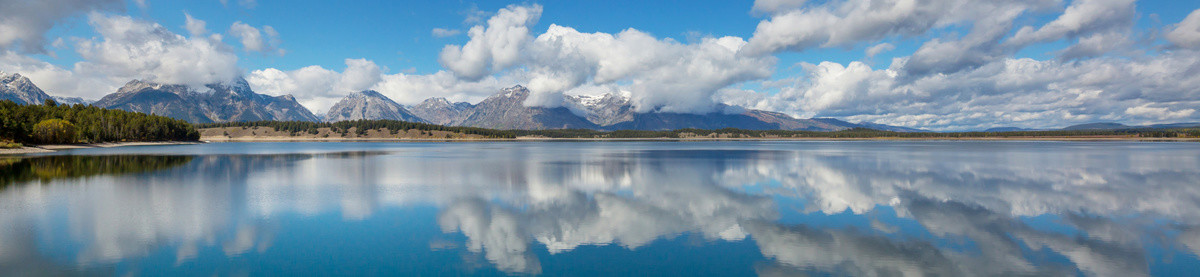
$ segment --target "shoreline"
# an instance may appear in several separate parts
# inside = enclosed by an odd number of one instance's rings
[[[24,146],[20,148],[0,149],[0,156],[19,155],[43,153],[50,153],[64,150],[94,148],[105,148],[135,146],[162,145],[182,145],[199,144],[204,142],[200,141],[196,142],[176,141],[168,141],[166,142],[112,142],[106,143],[84,144],[48,145]]]
[[[1156,142],[1200,142],[1200,138],[1151,138],[1123,136],[1037,137],[972,137],[952,138],[942,137],[916,138],[894,137],[854,138],[806,137],[742,138],[720,138],[704,137],[682,138],[559,138],[537,137],[497,138],[453,138],[449,139],[415,138],[320,138],[298,137],[272,137],[244,137],[230,138],[226,137],[208,138],[202,137],[200,141],[207,142],[486,142],[493,141],[497,142],[510,141],[1133,141]]]
[[[784,137],[766,138],[719,138],[705,137],[683,138],[559,138],[537,137],[497,138],[453,138],[449,139],[415,138],[317,138],[295,137],[276,137],[202,138],[197,142],[128,142],[85,144],[25,146],[18,148],[0,149],[0,156],[12,156],[55,152],[63,150],[77,149],[159,145],[185,145],[220,142],[522,142],[616,141],[1037,141],[1052,142],[1081,141],[1120,141],[1143,142],[1200,142],[1200,138],[1149,138],[1125,136],[1099,136],[1069,137],[974,137],[952,138],[916,138],[896,137],[850,138],[811,137],[799,138]]]

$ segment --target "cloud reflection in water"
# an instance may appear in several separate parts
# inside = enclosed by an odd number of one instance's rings
[[[1200,248],[1200,151],[1190,144],[979,142],[975,143],[902,142],[865,142],[861,143],[700,143],[444,144],[321,154],[239,154],[199,155],[179,166],[146,172],[43,180],[7,186],[0,194],[0,225],[0,255],[0,267],[10,272],[51,268],[63,258],[47,258],[44,249],[72,249],[68,262],[82,269],[148,255],[165,246],[175,250],[177,264],[190,261],[202,247],[218,247],[229,257],[270,250],[275,239],[287,232],[274,223],[283,215],[313,216],[333,212],[348,222],[366,220],[391,207],[437,206],[436,224],[444,232],[465,236],[464,250],[479,254],[499,270],[514,273],[542,273],[539,250],[562,256],[584,245],[616,245],[633,251],[654,242],[687,234],[713,242],[752,240],[766,260],[754,268],[759,274],[817,272],[868,276],[917,275],[1066,275],[1149,276],[1158,252],[1185,251],[1195,255]],[[830,226],[793,219],[795,206],[803,216],[821,216],[843,221],[868,222],[867,228]]]

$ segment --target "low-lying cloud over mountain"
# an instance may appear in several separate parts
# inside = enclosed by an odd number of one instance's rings
[[[421,30],[411,43],[381,42],[368,35],[347,43],[401,45],[401,61],[415,56],[436,56],[436,67],[420,66],[394,74],[388,67],[394,57],[341,54],[346,68],[329,68],[329,60],[291,61],[290,50],[308,45],[283,45],[287,38],[320,35],[291,31],[286,22],[255,22],[243,17],[222,18],[220,28],[189,12],[171,20],[184,23],[160,24],[156,19],[125,15],[120,3],[89,2],[84,5],[21,4],[1,12],[0,29],[16,31],[0,34],[0,70],[22,73],[54,95],[96,99],[134,79],[198,87],[244,76],[255,91],[274,96],[290,94],[310,110],[324,111],[352,91],[374,90],[402,105],[417,105],[429,98],[441,97],[450,102],[478,103],[504,88],[523,83],[531,92],[521,103],[527,107],[577,109],[569,99],[582,96],[624,95],[636,113],[660,112],[701,116],[724,111],[728,105],[781,113],[800,118],[826,117],[936,130],[977,130],[1007,126],[1040,129],[1103,121],[1135,125],[1200,121],[1200,73],[1200,6],[1195,3],[1122,0],[956,1],[944,0],[897,1],[855,0],[823,1],[761,0],[745,6],[744,19],[720,17],[731,26],[718,31],[700,29],[681,35],[659,31],[676,23],[660,22],[663,26],[627,26],[617,29],[567,25],[572,14],[558,7],[569,3],[512,5],[490,11],[472,10],[460,29],[442,22]],[[95,33],[76,38],[50,30],[55,26],[85,24]],[[434,42],[442,47],[430,54],[402,46]],[[689,16],[686,11],[662,10],[663,16]],[[43,57],[71,50],[66,60]],[[244,9],[255,14],[273,12],[261,7]],[[444,37],[431,40],[429,33],[436,27]],[[463,35],[451,36],[449,30],[461,30]],[[135,9],[155,8],[148,3]],[[237,45],[224,42],[231,36]]]

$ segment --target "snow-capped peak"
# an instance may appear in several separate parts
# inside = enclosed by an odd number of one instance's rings
[[[508,97],[508,98],[526,95],[530,94],[529,93],[528,89],[520,85],[516,85],[509,88],[504,88],[499,96]]]
[[[594,108],[599,106],[616,104],[621,105],[628,103],[630,99],[628,97],[611,93],[607,93],[600,95],[584,95],[568,96],[570,100],[584,107],[590,108]]]

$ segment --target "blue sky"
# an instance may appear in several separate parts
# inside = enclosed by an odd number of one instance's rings
[[[431,36],[432,28],[443,28],[464,31],[475,23],[466,21],[472,14],[483,13],[482,18],[513,3],[527,3],[507,1],[361,1],[332,4],[328,1],[280,1],[258,0],[252,9],[232,3],[223,4],[217,1],[173,1],[151,2],[144,11],[134,5],[130,7],[129,15],[149,18],[179,33],[185,33],[183,12],[187,12],[213,26],[227,26],[238,20],[255,26],[270,25],[284,35],[284,46],[289,51],[286,56],[243,55],[239,63],[243,68],[252,69],[272,67],[293,69],[311,65],[335,68],[345,67],[342,61],[347,58],[367,58],[396,72],[413,68],[420,73],[436,72],[442,68],[437,61],[438,52],[447,44],[464,44],[468,38],[464,35],[441,38]],[[573,27],[582,31],[615,33],[632,27],[658,36],[687,41],[690,32],[719,36],[749,36],[758,20],[748,12],[753,2],[725,1],[709,1],[703,5],[694,5],[692,1],[647,1],[621,0],[617,1],[554,1],[542,3],[545,11],[534,30],[543,30],[552,23]],[[74,28],[88,35],[86,22],[78,22]],[[76,61],[64,59],[63,63],[68,64]]]
[[[0,70],[23,73],[52,94],[97,99],[131,79],[197,84],[244,76],[260,94],[293,94],[317,114],[351,90],[375,89],[406,105],[431,97],[446,97],[455,101],[477,101],[503,87],[524,83],[541,96],[526,105],[561,106],[560,95],[614,93],[631,97],[640,110],[704,113],[724,104],[784,112],[800,117],[826,117],[946,130],[1007,126],[1044,127],[1095,121],[1138,123],[1200,121],[1200,93],[1186,85],[1200,83],[1194,75],[1156,68],[1171,65],[1175,71],[1196,67],[1200,49],[1189,15],[1200,22],[1199,1],[1067,0],[995,1],[951,0],[887,1],[844,0],[674,1],[272,1],[268,0],[158,1],[5,0],[16,7],[0,14],[0,26],[29,32],[0,37]],[[202,35],[191,33],[185,13],[206,26]],[[248,46],[242,30],[260,34],[261,46]],[[490,26],[489,19],[519,20],[514,26]],[[447,47],[461,49],[462,55],[448,59]],[[1115,74],[1104,83],[1091,79],[1103,74]],[[1118,80],[1116,72],[1128,72],[1129,81]],[[473,26],[481,32],[478,37],[468,34]],[[435,36],[436,27],[451,35]],[[563,28],[549,35],[552,24]],[[140,33],[121,28],[135,25]],[[235,22],[245,24],[235,33]],[[500,49],[506,42],[516,48]]]
[[[184,12],[215,26],[228,26],[237,20],[254,26],[269,25],[281,32],[286,55],[242,55],[238,65],[246,69],[269,68],[293,69],[316,64],[328,68],[343,68],[345,58],[367,58],[396,72],[412,69],[419,73],[436,72],[442,68],[436,57],[445,44],[463,44],[468,38],[464,35],[441,38],[430,36],[433,28],[464,30],[473,25],[465,21],[472,13],[490,14],[511,4],[541,3],[545,10],[534,30],[543,30],[551,24],[570,26],[581,31],[615,33],[631,28],[647,32],[659,37],[685,41],[696,35],[750,37],[762,16],[751,11],[753,1],[639,1],[635,0],[518,2],[507,1],[354,1],[343,3],[315,0],[282,1],[256,0],[251,8],[231,0],[226,4],[216,1],[152,1],[143,9],[130,0],[126,14],[159,23],[177,33],[184,34]],[[1190,11],[1200,8],[1200,2],[1180,1],[1143,1],[1138,3],[1138,28],[1161,28],[1165,25],[1182,20]],[[863,59],[862,49],[871,45],[862,44],[851,48],[840,47],[782,54],[779,68],[784,70],[799,62],[832,61],[842,63]],[[895,39],[896,51],[882,54],[872,60],[885,67],[891,58],[912,53],[925,39],[964,32],[964,28],[950,28],[939,33],[916,37]],[[52,30],[52,35],[88,37],[95,35],[84,18],[77,18]],[[1021,56],[1035,58],[1054,57],[1047,54],[1064,45],[1038,45],[1021,52]],[[80,59],[70,51],[61,51],[59,59],[48,58],[52,63],[68,66]],[[1053,20],[1054,13],[1027,18],[1029,24]]]

